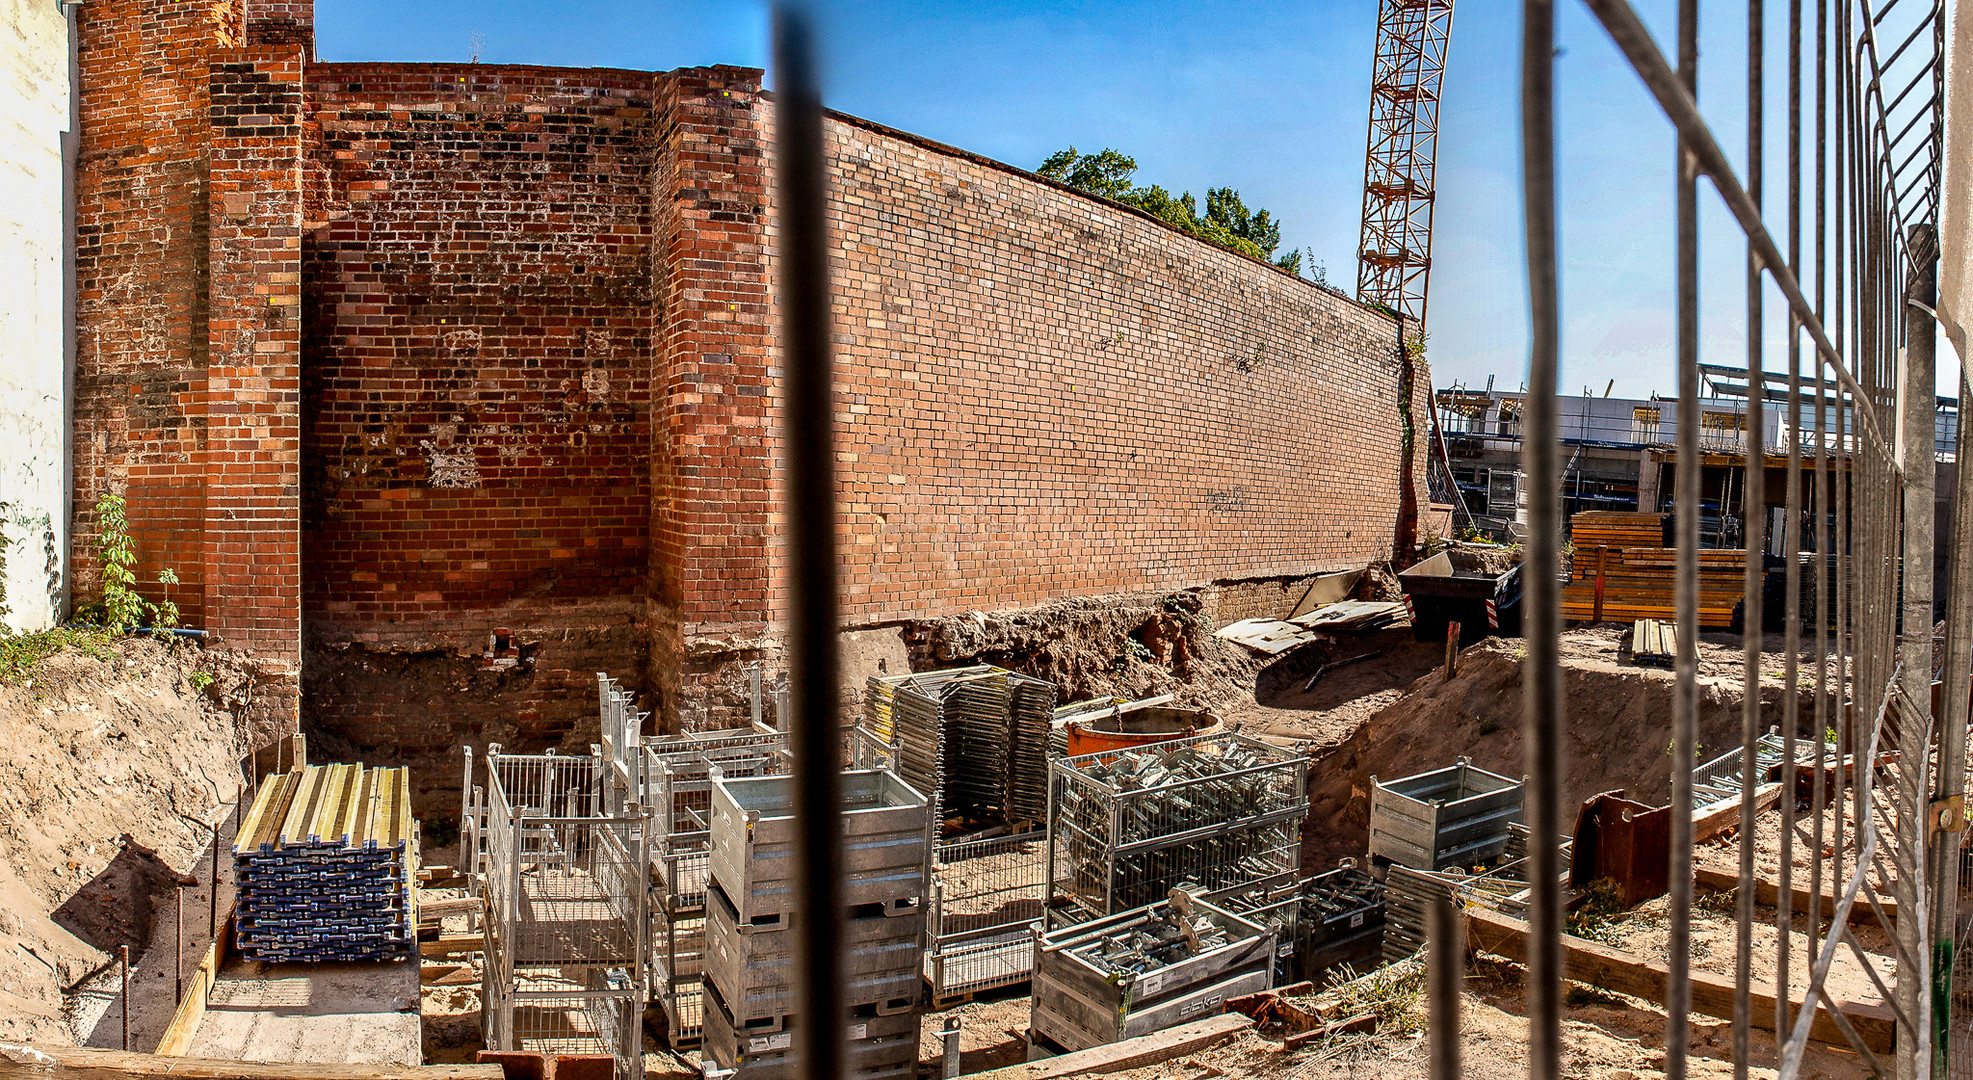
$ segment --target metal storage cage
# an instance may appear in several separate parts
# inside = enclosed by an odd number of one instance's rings
[[[489,747],[479,813],[480,888],[486,900],[484,996],[488,1041],[492,1049],[611,1053],[616,1059],[618,1077],[628,1080],[642,1073],[641,1020],[649,929],[650,817],[632,800],[619,815],[606,813],[609,764],[601,753],[588,757],[502,754],[497,745]]]
[[[879,741],[897,745],[898,776],[930,797],[935,823],[954,813],[993,813],[1012,821],[1039,821],[1045,811],[1046,771],[1057,690],[1054,684],[998,667],[982,665],[919,674],[871,677],[865,691],[865,726]]]
[[[1165,742],[1140,750],[1059,759],[1051,764],[1048,872],[1044,900],[1050,924],[1059,927],[1155,902],[1184,882],[1209,893],[1300,869],[1300,828],[1307,806],[1305,757],[1230,731]]]
[[[1271,988],[1275,934],[1266,927],[1201,900],[1190,900],[1191,919],[1204,922],[1202,948],[1192,948],[1177,927],[1169,900],[1048,934],[1037,925],[1031,1038],[1070,1052],[1134,1037],[1221,1012],[1226,999]]]
[[[790,777],[771,776],[714,782],[710,875],[733,903],[742,921],[758,925],[784,920],[795,907],[796,844],[794,783]],[[852,906],[879,902],[898,912],[922,906],[926,894],[930,828],[924,796],[889,772],[848,770],[842,774],[844,902]]]
[[[1046,834],[1039,830],[1019,834],[941,844],[936,847],[923,972],[935,1002],[960,994],[1026,982],[1032,971],[1033,938],[1029,926],[1042,917],[1046,851]]]
[[[1369,835],[1369,853],[1375,861],[1429,871],[1452,867],[1470,867],[1498,857],[1506,850],[1509,824],[1521,823],[1523,783],[1478,768],[1463,756],[1456,765],[1388,782],[1372,777]]]

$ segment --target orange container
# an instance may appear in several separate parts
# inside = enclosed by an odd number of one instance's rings
[[[1116,712],[1071,721],[1065,725],[1067,737],[1066,755],[1072,756],[1130,750],[1174,739],[1216,733],[1223,729],[1223,722],[1209,711],[1201,709],[1180,709],[1163,706],[1132,707],[1125,704]]]

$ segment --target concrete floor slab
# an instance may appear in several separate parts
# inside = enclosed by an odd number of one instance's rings
[[[350,964],[250,963],[235,960],[223,970],[190,1051],[192,1057],[277,1063],[421,1064],[420,968],[416,961]]]

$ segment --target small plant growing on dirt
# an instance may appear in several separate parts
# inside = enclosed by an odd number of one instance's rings
[[[1616,924],[1627,911],[1615,882],[1607,878],[1599,878],[1590,884],[1581,903],[1565,920],[1566,933],[1574,936],[1613,945],[1621,943],[1622,936]]]
[[[1329,988],[1337,994],[1336,1017],[1372,1014],[1378,1018],[1377,1032],[1379,1036],[1405,1036],[1423,1030],[1425,1018],[1423,1004],[1426,971],[1422,960],[1411,958],[1358,976],[1349,965],[1342,965],[1331,975]]]
[[[1151,663],[1156,658],[1148,647],[1135,639],[1127,639],[1113,662],[1113,670],[1120,675],[1126,673],[1133,659]]]
[[[214,681],[214,677],[211,673],[204,671],[194,671],[188,678],[195,691],[204,692]]]
[[[1567,1003],[1572,1007],[1581,1007],[1593,1005],[1619,1006],[1623,1004],[1623,1000],[1613,993],[1600,987],[1589,984],[1571,983],[1566,996]]]
[[[1488,735],[1499,729],[1500,725],[1497,719],[1489,716],[1481,718],[1478,725],[1478,734],[1482,736]]]
[[[175,603],[168,599],[156,604],[146,600],[136,591],[137,577],[134,567],[137,560],[136,546],[129,534],[124,498],[114,493],[104,493],[96,503],[99,530],[97,549],[102,568],[102,614],[106,625],[112,629],[127,630],[149,623],[161,637],[178,624],[179,614]],[[167,567],[158,574],[158,584],[175,585],[179,581],[174,571]]]

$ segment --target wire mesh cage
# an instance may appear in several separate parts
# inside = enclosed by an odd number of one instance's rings
[[[1272,930],[1275,936],[1274,976],[1278,986],[1296,981],[1301,977],[1298,950],[1303,902],[1302,881],[1298,872],[1290,871],[1223,889],[1201,897],[1210,903]]]
[[[616,1060],[616,1080],[633,1080],[642,1074],[641,1022],[644,996],[627,970],[593,970],[576,977],[550,972],[530,972],[512,981],[489,980],[485,987],[486,1043],[491,1049],[561,1055],[609,1055]]]
[[[1051,765],[1047,888],[1044,897],[1050,925],[1064,926],[1156,902],[1186,881],[1209,893],[1299,870],[1301,822],[1306,813],[1305,757],[1231,731],[1169,741],[1145,749],[1058,759]]]
[[[935,999],[1028,981],[1032,970],[1032,935],[1029,926],[1042,917],[1047,837],[1040,829],[1026,833],[941,844],[936,848],[924,970]]]

